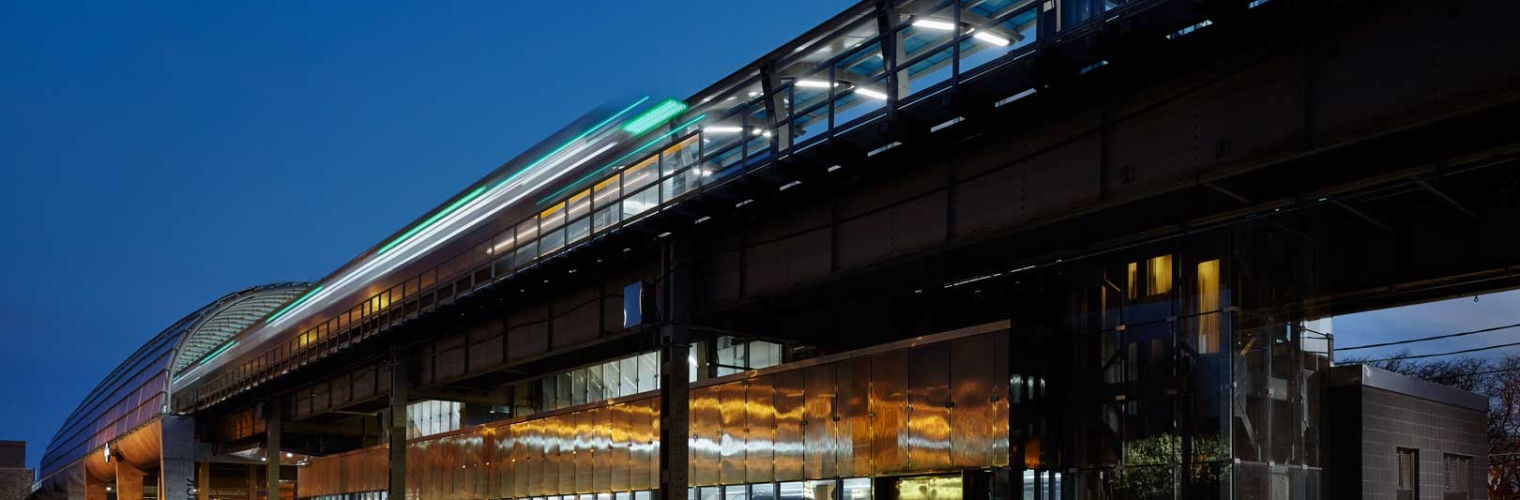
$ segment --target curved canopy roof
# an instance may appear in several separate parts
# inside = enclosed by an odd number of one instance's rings
[[[202,315],[181,338],[175,357],[170,367],[170,373],[177,375],[194,363],[207,357],[239,332],[265,316],[278,307],[298,297],[310,287],[308,283],[292,284],[287,283],[253,288],[227,296],[210,306],[211,310]]]
[[[101,381],[69,416],[46,448],[40,464],[39,477],[45,479],[91,452],[145,424],[152,422],[162,411],[171,368],[182,368],[202,359],[241,330],[308,289],[310,283],[280,283],[247,288],[224,296],[184,317],[148,340]]]

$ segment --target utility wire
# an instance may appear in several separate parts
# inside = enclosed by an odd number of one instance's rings
[[[1441,353],[1401,356],[1372,360],[1361,361],[1362,364],[1369,364],[1388,361],[1420,359],[1426,358],[1446,356],[1484,351],[1509,347],[1520,346],[1520,342],[1503,344]]]
[[[1424,337],[1388,342],[1348,347],[1336,348],[1336,351],[1347,351],[1392,346],[1452,338],[1491,332],[1520,327],[1520,323],[1508,325],[1442,335]]]

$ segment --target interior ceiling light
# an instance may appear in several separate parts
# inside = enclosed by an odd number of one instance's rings
[[[622,128],[625,132],[635,135],[640,135],[661,125],[688,109],[687,105],[682,102],[672,99],[666,99],[624,124]]]
[[[973,38],[998,46],[1007,46],[1011,43],[1009,39],[984,31],[979,31],[973,34]]]
[[[880,91],[865,87],[858,87],[852,90],[856,93],[871,98],[881,100],[887,100],[888,95]]]
[[[914,19],[913,26],[921,28],[947,31],[955,29],[954,23],[924,18]]]
[[[703,127],[703,130],[709,133],[738,133],[743,131],[743,128],[738,126],[711,125],[709,126]]]
[[[823,80],[809,79],[800,79],[795,82],[796,87],[813,88],[828,88],[831,86],[829,82]]]

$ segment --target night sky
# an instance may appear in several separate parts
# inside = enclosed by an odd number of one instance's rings
[[[614,0],[573,3],[512,1],[392,2],[93,2],[0,0],[0,220],[0,402],[0,439],[26,439],[33,467],[53,434],[89,390],[138,346],[180,317],[230,291],[260,283],[318,279],[508,159],[594,107],[646,95],[684,98],[832,16],[854,1]],[[1517,322],[1520,297],[1510,294],[1336,320],[1338,343],[1349,345],[1371,336],[1398,338]],[[1516,340],[1520,334],[1506,331],[1417,350]]]

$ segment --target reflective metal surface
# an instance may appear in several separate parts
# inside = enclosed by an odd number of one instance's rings
[[[746,390],[746,419],[745,428],[747,432],[745,446],[746,482],[755,483],[771,482],[774,476],[774,455],[776,412],[771,376],[763,376],[751,379]]]
[[[827,479],[989,468],[1008,463],[1007,331],[927,338],[887,349],[739,374],[691,388],[692,486],[763,484],[807,478]],[[658,487],[658,397],[651,395],[565,409],[527,419],[487,425],[438,436],[411,440],[408,446],[408,490],[414,498],[515,498],[570,495],[572,500],[609,493],[648,490]],[[301,470],[302,496],[383,490],[386,466],[384,446],[315,460]]]

